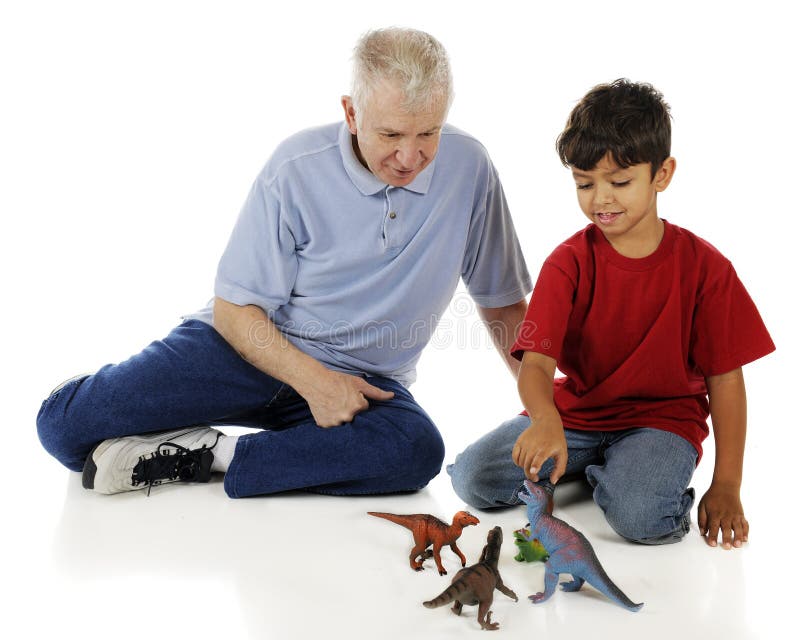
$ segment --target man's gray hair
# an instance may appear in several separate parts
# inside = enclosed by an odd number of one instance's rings
[[[411,112],[428,111],[443,107],[447,113],[453,98],[452,77],[447,53],[440,42],[427,33],[412,29],[391,27],[367,32],[361,37],[354,50],[351,94],[357,118],[370,98],[373,91],[382,80],[388,80],[405,94],[404,108]]]

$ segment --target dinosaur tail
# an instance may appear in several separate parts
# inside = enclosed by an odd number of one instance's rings
[[[414,525],[419,519],[421,515],[402,515],[380,512],[368,512],[369,515],[385,519],[409,529],[413,530]]]
[[[640,610],[644,603],[635,603],[626,596],[624,592],[615,584],[598,564],[599,570],[597,576],[587,576],[586,581],[610,599],[632,612],[636,612]]]
[[[454,585],[452,585],[443,592],[440,595],[433,599],[422,603],[426,608],[433,609],[447,604],[457,599],[457,595],[462,591]]]
[[[474,592],[472,584],[492,580],[494,585],[497,577],[492,569],[482,564],[477,564],[460,571],[455,577],[452,584],[436,598],[422,603],[426,608],[432,609],[443,606],[455,600],[461,601],[469,592]]]

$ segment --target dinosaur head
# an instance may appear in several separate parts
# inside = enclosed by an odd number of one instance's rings
[[[503,540],[502,527],[496,526],[490,530],[487,536],[487,543],[484,547],[480,559],[481,562],[487,562],[496,566],[500,556],[500,550]]]
[[[540,514],[551,511],[548,506],[550,504],[551,496],[547,490],[529,480],[525,480],[523,489],[518,493],[518,497],[527,505],[528,516],[532,525]]]
[[[454,515],[453,519],[453,523],[458,525],[462,527],[479,524],[479,519],[468,512],[464,511],[460,511]]]
[[[498,547],[502,544],[503,540],[503,535],[502,530],[500,526],[496,526],[488,532],[487,539],[487,544],[491,545],[495,545]]]

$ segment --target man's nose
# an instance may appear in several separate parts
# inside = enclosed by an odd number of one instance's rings
[[[398,161],[404,169],[411,169],[417,166],[421,151],[419,145],[414,142],[408,141],[410,142],[401,143],[396,152],[396,157]]]

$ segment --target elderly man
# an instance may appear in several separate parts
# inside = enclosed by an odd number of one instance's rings
[[[346,122],[303,131],[280,144],[253,185],[219,264],[213,302],[129,360],[62,383],[44,402],[37,421],[42,445],[68,468],[83,472],[83,487],[108,494],[175,481],[207,481],[214,472],[223,473],[226,494],[239,497],[300,489],[342,496],[422,489],[441,469],[445,449],[439,431],[407,390],[415,377],[415,364],[462,277],[483,318],[493,324],[497,347],[504,356],[523,315],[531,285],[497,174],[484,148],[473,137],[444,124],[453,95],[449,63],[442,45],[426,33],[399,28],[366,33],[355,48],[352,95],[341,98]],[[241,436],[225,435],[210,425],[252,426],[262,430]]]

